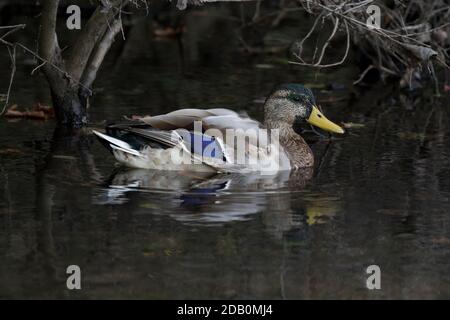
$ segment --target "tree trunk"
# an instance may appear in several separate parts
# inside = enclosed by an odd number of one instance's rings
[[[43,70],[49,85],[55,116],[58,124],[69,127],[78,128],[86,125],[88,120],[87,113],[88,97],[90,92],[74,82],[70,76],[66,73],[61,72],[61,70],[65,70],[65,62],[61,55],[60,49],[56,47],[50,61],[52,65],[47,64],[43,66]]]
[[[87,107],[87,96],[82,93],[78,86],[68,87],[62,92],[57,89],[51,88],[51,92],[52,100],[55,112],[56,119],[59,125],[63,125],[69,127],[78,128],[83,126],[87,124],[88,120]]]
[[[90,89],[96,77],[99,68],[115,37],[122,27],[120,15],[120,8],[128,3],[128,0],[115,0],[99,4],[97,8],[83,28],[76,40],[69,53],[63,59],[57,37],[56,28],[59,0],[42,0],[41,28],[39,42],[39,50],[40,58],[44,63],[41,69],[45,75],[49,85],[56,118],[58,124],[70,128],[80,128],[88,123],[88,99],[92,93]]]

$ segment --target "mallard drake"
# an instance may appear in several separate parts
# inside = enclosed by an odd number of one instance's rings
[[[267,98],[264,105],[264,124],[243,115],[227,109],[183,109],[161,115],[145,117],[131,123],[108,125],[105,133],[92,131],[120,163],[130,167],[147,169],[230,172],[274,172],[314,166],[314,156],[308,144],[294,129],[298,124],[305,122],[331,132],[342,134],[344,130],[326,118],[318,108],[311,90],[299,84],[291,84],[279,85]]]

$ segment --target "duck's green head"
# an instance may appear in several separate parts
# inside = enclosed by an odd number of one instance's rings
[[[332,132],[341,134],[345,131],[339,126],[327,119],[318,108],[312,91],[300,84],[290,83],[278,86],[269,96],[265,104],[265,119],[267,123],[272,123],[283,122],[293,126],[294,124],[305,121],[322,129]]]

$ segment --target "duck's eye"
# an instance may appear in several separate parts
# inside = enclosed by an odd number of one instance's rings
[[[297,102],[301,101],[301,98],[298,96],[294,96],[292,99]]]

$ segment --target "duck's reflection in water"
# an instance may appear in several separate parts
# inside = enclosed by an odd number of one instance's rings
[[[312,179],[313,169],[309,168],[290,172],[285,170],[274,175],[200,173],[168,171],[159,171],[140,169],[119,169],[114,172],[105,183],[105,188],[101,188],[94,196],[93,203],[98,204],[125,204],[130,205],[134,208],[146,209],[153,214],[159,214],[167,216],[188,225],[217,226],[238,221],[245,221],[253,218],[255,214],[261,213],[261,219],[269,233],[280,238],[284,232],[310,224],[320,222],[323,203],[318,208],[315,195],[301,194]],[[334,215],[335,209],[326,207],[327,215]]]
[[[93,203],[98,204],[128,205],[136,212],[167,216],[186,225],[199,226],[220,226],[229,223],[254,219],[256,214],[260,214],[262,222],[268,232],[279,239],[287,231],[326,221],[326,218],[335,215],[337,201],[322,201],[318,204],[319,199],[327,199],[326,195],[308,192],[304,190],[312,181],[313,169],[305,169],[290,172],[286,171],[273,175],[256,175],[204,173],[192,172],[160,171],[140,169],[121,169],[115,171],[105,182],[105,187],[98,190],[94,195]]]

